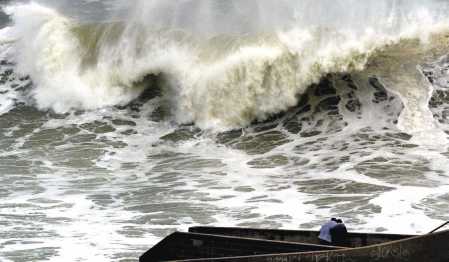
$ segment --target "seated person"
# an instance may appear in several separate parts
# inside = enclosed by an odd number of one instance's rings
[[[348,246],[348,233],[347,229],[345,225],[341,219],[337,219],[336,221],[336,225],[331,228],[330,231],[332,245],[337,246]]]

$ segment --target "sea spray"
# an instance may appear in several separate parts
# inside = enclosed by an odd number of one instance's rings
[[[142,82],[148,75],[163,79],[165,96],[169,102],[173,117],[179,123],[193,123],[204,129],[222,130],[243,127],[254,121],[260,121],[296,105],[298,97],[312,84],[317,82],[328,73],[362,71],[371,55],[403,40],[413,38],[425,39],[445,22],[439,9],[434,10],[439,1],[423,2],[381,1],[362,3],[346,0],[333,3],[305,1],[283,1],[277,6],[271,1],[230,1],[223,3],[212,1],[139,1],[129,7],[129,16],[121,21],[106,21],[102,23],[83,23],[35,3],[17,5],[8,8],[7,12],[11,14],[14,24],[9,28],[16,37],[16,50],[27,50],[15,53],[18,72],[29,75],[35,84],[33,96],[39,108],[50,108],[58,112],[66,112],[72,109],[89,109],[128,103],[146,88],[162,88]],[[337,16],[350,6],[350,10],[343,15]],[[324,16],[324,10],[328,7],[329,14]]]
[[[0,261],[132,261],[171,232],[184,231],[191,225],[243,226],[261,228],[316,229],[331,216],[343,217],[352,231],[422,234],[448,219],[448,157],[449,109],[447,41],[447,1],[281,1],[208,1],[40,0],[39,3],[12,5],[6,9],[11,15],[10,26],[0,32],[0,225]]]

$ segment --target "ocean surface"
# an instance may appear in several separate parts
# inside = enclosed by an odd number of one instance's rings
[[[64,0],[12,1],[0,1],[0,261],[135,261],[145,251],[171,232],[198,225],[239,226],[265,228],[316,229],[331,216],[341,217],[351,231],[405,233],[411,234],[428,232],[449,218],[449,2],[442,0],[160,0]]]

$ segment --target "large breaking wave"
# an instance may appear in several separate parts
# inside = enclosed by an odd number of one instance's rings
[[[404,107],[398,125],[406,131],[426,129],[434,123],[428,104],[432,91],[418,69],[419,64],[445,54],[447,47],[447,22],[442,1],[355,1],[351,0],[331,1],[145,1],[133,2],[126,15],[99,22],[85,22],[34,2],[10,6],[5,9],[12,19],[12,25],[1,31],[3,56],[14,62],[16,71],[31,78],[34,86],[30,94],[39,108],[65,112],[75,109],[94,109],[106,106],[126,104],[137,97],[146,89],[160,88],[175,120],[179,123],[194,123],[201,128],[219,130],[242,127],[254,121],[262,121],[297,104],[300,96],[311,85],[330,73],[351,73],[355,75],[376,75],[390,90],[401,97]]]

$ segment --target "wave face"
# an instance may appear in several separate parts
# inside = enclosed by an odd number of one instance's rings
[[[61,0],[17,1],[0,1],[0,147],[0,261],[133,261],[152,245],[172,232],[185,230],[192,225],[238,226],[260,228],[317,229],[330,217],[342,217],[351,231],[422,234],[449,219],[449,29],[448,23],[449,3],[445,0],[185,0]]]
[[[17,63],[17,71],[30,77],[35,85],[32,95],[39,108],[65,112],[74,109],[92,109],[106,106],[125,104],[135,98],[145,89],[157,87],[144,81],[149,75],[158,78],[176,121],[180,123],[194,123],[201,128],[219,130],[246,126],[255,121],[262,121],[297,104],[298,96],[328,73],[363,71],[373,54],[381,56],[383,51],[405,39],[421,39],[424,44],[431,35],[445,30],[446,20],[441,1],[350,1],[286,1],[268,1],[261,1],[165,1],[137,1],[127,8],[127,15],[101,22],[82,22],[36,3],[9,6],[6,10],[12,17],[13,25],[3,30],[14,42],[13,60]]]

